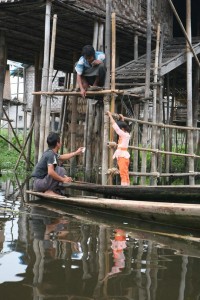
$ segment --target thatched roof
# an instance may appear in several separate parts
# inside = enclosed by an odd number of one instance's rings
[[[58,14],[55,61],[55,69],[73,71],[73,57],[79,57],[82,47],[86,44],[91,44],[93,35],[94,20],[105,22],[106,4],[106,0],[53,0],[51,15]],[[34,64],[36,54],[43,53],[44,33],[45,18],[46,0],[0,0],[0,27],[6,34],[8,54],[8,59],[22,62],[28,64]],[[140,54],[145,53],[146,41],[146,12],[145,7],[135,8],[147,1],[135,1],[134,3],[129,0],[112,0],[113,9],[116,13],[117,25],[117,53],[119,56],[119,63],[122,64],[133,59],[134,32],[139,35],[139,50]],[[152,29],[153,35],[155,38],[155,29],[157,21],[152,23]],[[154,10],[155,20],[161,8]],[[160,7],[160,1],[157,0],[156,5]]]

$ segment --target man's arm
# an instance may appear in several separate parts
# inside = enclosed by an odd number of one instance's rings
[[[77,155],[83,154],[83,151],[84,147],[80,147],[80,148],[75,151],[75,152],[63,154],[59,156],[59,160],[63,160],[61,161],[67,160]]]
[[[81,75],[77,73],[77,82],[80,89],[80,90],[82,97],[85,97],[86,95],[86,90],[83,88]]]
[[[72,180],[72,178],[70,177],[62,177],[57,174],[54,169],[54,165],[53,164],[49,164],[51,165],[48,165],[48,175],[52,177],[54,180],[65,183],[67,182],[71,182]]]

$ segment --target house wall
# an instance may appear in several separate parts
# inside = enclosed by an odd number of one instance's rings
[[[121,22],[123,28],[126,25],[131,28],[135,27],[135,29],[140,33],[146,33],[147,5],[147,0],[112,0],[112,11],[116,13],[116,15],[118,26]],[[168,1],[158,0],[151,0],[152,6],[152,27],[153,35],[155,35],[158,21],[161,20],[162,24],[166,23],[165,34],[168,38],[171,38],[173,34],[173,15],[168,3]],[[99,15],[105,15],[106,0],[82,0],[80,1],[76,1],[76,5],[83,6],[89,10],[94,11]]]
[[[26,69],[25,87],[24,86],[24,82],[23,78],[19,78],[19,82],[18,99],[21,103],[24,101],[28,105],[20,105],[16,106],[11,102],[9,106],[6,107],[6,111],[9,117],[12,121],[12,125],[15,130],[16,127],[16,114],[17,116],[17,128],[22,131],[24,127],[24,120],[26,111],[27,113],[27,129],[30,125],[31,111],[33,101],[33,97],[32,92],[34,91],[34,87],[35,71],[34,66],[31,66]],[[12,76],[10,77],[11,93],[11,100],[14,101],[17,97],[17,86],[18,78]],[[61,102],[62,104],[62,96],[52,98],[51,104],[52,112],[60,112]],[[53,89],[62,88],[62,86],[59,86],[59,77],[63,77],[66,75],[62,72],[60,70],[57,74],[53,83]],[[7,121],[2,121],[2,128],[8,128],[8,124]]]
[[[25,93],[25,97],[27,104],[26,110],[30,111],[32,106],[33,101],[33,97],[32,92],[34,92],[34,88],[35,72],[34,66],[30,66],[30,67],[26,69],[26,74]],[[60,111],[60,109],[62,101],[62,96],[54,96],[52,99],[51,103],[51,107],[53,112]],[[63,72],[59,71],[58,72],[53,83],[53,89],[59,88],[63,87],[58,85],[60,76],[61,77],[64,77],[65,75]],[[56,73],[56,71],[53,72]]]

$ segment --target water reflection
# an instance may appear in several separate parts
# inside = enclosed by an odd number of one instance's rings
[[[28,206],[22,206],[20,201],[11,199],[5,202],[4,194],[1,194],[0,209],[0,294],[3,299],[37,300],[48,299],[100,299],[169,300],[199,299],[200,289],[199,274],[200,260],[199,233],[189,233],[175,229],[169,231],[162,227],[133,221],[130,225],[130,220],[123,224],[125,220],[113,219],[96,214],[63,207],[43,204],[32,204]]]

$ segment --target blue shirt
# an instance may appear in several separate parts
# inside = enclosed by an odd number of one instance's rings
[[[86,69],[92,68],[92,65],[88,63],[88,61],[82,56],[81,56],[75,67],[75,69],[77,73],[77,74],[82,75]],[[103,63],[105,59],[105,55],[104,53],[99,51],[95,51],[95,60],[101,60]]]

